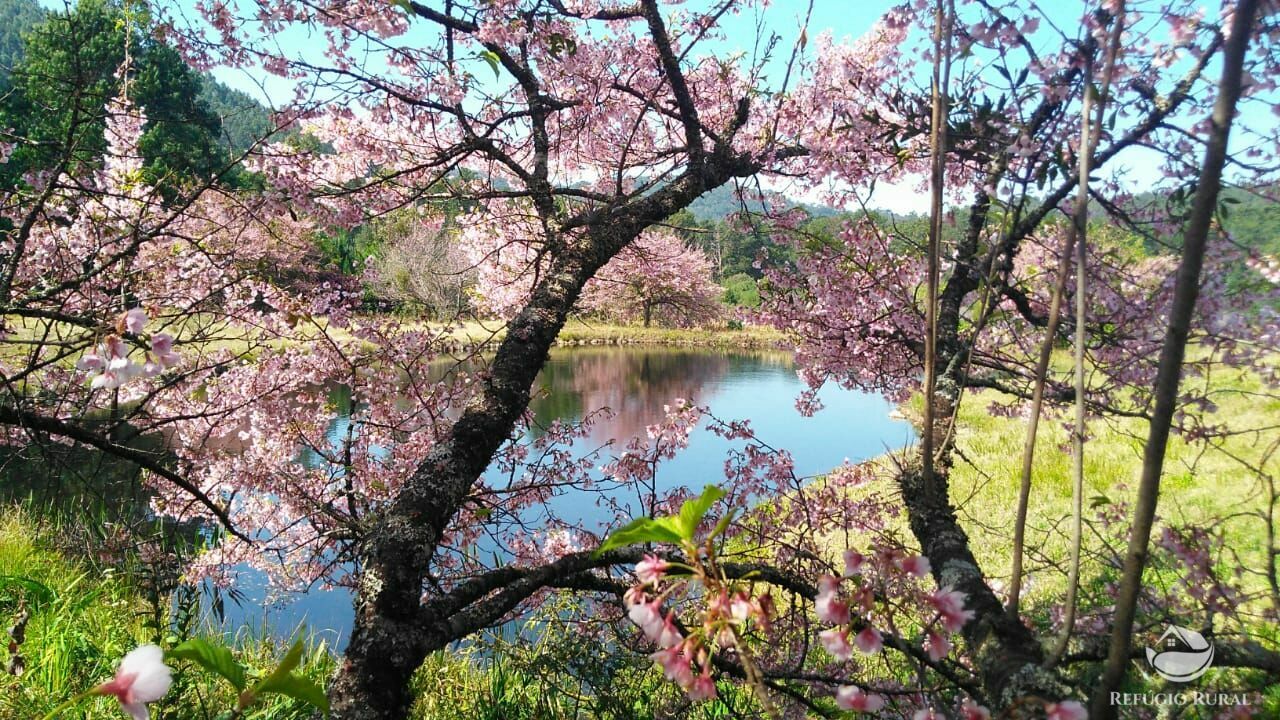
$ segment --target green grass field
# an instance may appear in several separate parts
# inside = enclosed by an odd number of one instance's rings
[[[1206,418],[1240,433],[1212,444],[1190,443],[1175,435],[1168,446],[1158,514],[1170,523],[1202,525],[1214,519],[1232,518],[1221,525],[1229,547],[1236,550],[1247,567],[1263,567],[1265,526],[1257,513],[1266,506],[1265,481],[1250,465],[1274,476],[1280,471],[1280,454],[1274,454],[1278,438],[1274,425],[1280,416],[1280,400],[1273,397],[1259,400],[1260,381],[1244,372],[1223,371],[1213,380],[1217,409]],[[1006,400],[992,390],[965,396],[957,429],[958,458],[952,476],[952,497],[972,536],[975,552],[990,577],[1007,579],[1026,425],[1024,418],[996,417],[986,411],[989,403]],[[1066,415],[1043,417],[1039,429],[1028,526],[1029,545],[1042,548],[1043,558],[1030,560],[1032,569],[1063,563],[1067,557],[1071,493],[1071,460]],[[1131,502],[1140,473],[1148,423],[1131,418],[1091,420],[1085,450],[1085,517],[1097,514],[1089,506],[1096,500]],[[1062,591],[1060,571],[1033,576],[1029,598],[1051,598]],[[1264,579],[1253,575],[1248,580],[1254,585]]]

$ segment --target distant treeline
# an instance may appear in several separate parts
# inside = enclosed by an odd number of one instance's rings
[[[15,186],[28,171],[43,169],[69,153],[75,163],[95,163],[105,147],[103,105],[119,92],[120,79],[115,76],[123,60],[128,32],[132,58],[130,98],[144,109],[149,120],[140,143],[150,180],[164,186],[207,179],[221,173],[221,182],[235,185],[250,180],[233,165],[234,158],[271,129],[269,111],[256,100],[190,68],[176,51],[153,38],[145,12],[126,15],[123,6],[110,0],[82,0],[69,11],[46,11],[33,0],[0,0],[0,129],[19,141],[11,161],[0,167],[0,181],[7,189]]]
[[[150,180],[162,186],[208,180],[215,172],[226,185],[250,186],[258,180],[235,166],[234,159],[272,129],[269,111],[257,100],[187,66],[176,51],[153,38],[147,16],[135,13],[124,23],[125,9],[115,0],[82,0],[70,11],[46,11],[34,0],[0,0],[0,130],[21,139],[10,162],[0,166],[0,185],[14,188],[28,171],[44,168],[69,151],[75,162],[93,164],[103,151],[103,105],[119,91],[118,69],[129,32],[134,64],[130,97],[145,109],[149,121],[141,143]],[[792,250],[777,243],[762,225],[739,216],[742,211],[760,211],[760,201],[743,200],[733,188],[722,187],[700,198],[668,222],[690,243],[704,250],[715,263],[717,281],[726,288],[725,301],[737,305],[756,305],[762,265],[789,262]],[[1245,191],[1225,192],[1219,218],[1238,243],[1268,254],[1280,254],[1280,205]],[[365,258],[379,254],[381,243],[375,231],[317,236],[317,250],[332,272],[353,275],[362,271]],[[819,205],[804,204],[776,194],[768,197],[771,205],[805,210],[811,218],[800,229],[815,242],[831,242],[844,222],[858,216]],[[900,251],[910,253],[923,246],[928,221],[920,215],[893,216],[873,211],[878,224],[893,231]],[[1176,210],[1179,193],[1135,197],[1134,206],[1162,203]],[[1145,240],[1141,244],[1147,253],[1176,250],[1178,239]],[[953,233],[965,223],[961,209],[945,232]]]

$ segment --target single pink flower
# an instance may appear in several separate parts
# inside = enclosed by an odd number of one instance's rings
[[[690,688],[694,681],[690,659],[681,646],[678,646],[657,651],[649,656],[663,668],[664,677],[676,683],[683,688]]]
[[[725,623],[716,633],[715,638],[716,644],[720,647],[726,649],[734,648],[737,644],[737,639],[732,627]]]
[[[964,605],[966,598],[965,594],[948,587],[940,589],[930,596],[929,601],[939,613],[941,618],[943,627],[949,632],[953,633],[961,630],[966,623],[975,617],[975,611],[965,609]]]
[[[94,694],[115,696],[126,712],[135,720],[147,720],[150,716],[145,704],[157,701],[166,694],[172,682],[171,669],[163,663],[163,652],[158,646],[149,644],[139,647],[128,653],[122,660],[113,679],[97,687]]]
[[[846,550],[843,554],[844,566],[844,577],[851,577],[861,573],[861,569],[866,559],[861,553],[853,550]]]
[[[636,566],[636,574],[642,584],[655,584],[660,581],[667,571],[669,567],[668,563],[663,559],[655,555],[649,554],[644,557]]]
[[[1045,709],[1047,716],[1047,720],[1088,720],[1088,714],[1082,704],[1076,701],[1066,701],[1059,703],[1050,703],[1046,705]]]
[[[847,661],[852,655],[852,647],[849,641],[849,633],[847,629],[841,628],[833,628],[819,632],[819,638],[822,645],[837,661]]]
[[[662,648],[670,648],[681,644],[684,639],[682,635],[674,623],[674,613],[668,613],[664,621],[661,631],[657,640],[657,644]]]
[[[127,370],[132,366],[128,358],[129,348],[121,337],[114,335],[108,335],[99,348],[99,353],[106,357],[108,371],[122,372]]]
[[[989,709],[976,703],[971,699],[966,699],[961,707],[961,720],[991,720],[991,713]]]
[[[140,307],[136,307],[128,310],[121,316],[118,322],[118,326],[122,332],[127,332],[136,335],[141,333],[145,327],[147,320],[147,316],[144,310]]]
[[[857,712],[876,712],[884,707],[885,701],[881,695],[864,692],[861,688],[854,686],[842,686],[837,689],[836,696],[836,704],[840,709]]]
[[[772,618],[775,614],[776,610],[771,594],[759,594],[753,600],[753,607],[755,614],[757,623],[762,630],[766,632],[770,631]]]
[[[919,578],[925,577],[931,570],[931,564],[927,557],[917,555],[905,557],[897,562],[898,567],[909,575]]]
[[[623,597],[624,605],[629,607],[646,602],[648,598],[642,586],[632,586],[625,592]]]
[[[819,581],[820,591],[817,596],[815,605],[818,618],[825,623],[835,625],[848,624],[851,618],[848,605],[837,596],[838,580],[829,576],[825,576]]]
[[[710,664],[704,665],[703,672],[695,679],[687,691],[688,696],[693,702],[714,699],[717,695],[716,686],[710,675]]]
[[[839,591],[840,579],[830,575],[821,575],[818,580],[819,594],[833,594]]]
[[[172,351],[173,339],[170,335],[163,333],[157,333],[151,336],[151,352],[160,368],[167,368],[175,366],[180,362],[181,356]]]
[[[657,601],[652,601],[633,605],[628,609],[628,615],[632,622],[640,628],[649,640],[656,642],[660,641],[665,623],[659,609]]]
[[[952,649],[952,645],[948,639],[936,631],[930,631],[927,635],[924,644],[924,649],[932,661],[937,662],[948,655]]]
[[[114,389],[119,387],[124,384],[123,379],[114,371],[108,371],[94,377],[90,384],[93,389]]]
[[[880,651],[883,645],[881,633],[872,627],[868,626],[861,631],[855,636],[854,641],[860,651],[866,654],[874,654]]]
[[[76,369],[83,371],[100,372],[106,368],[107,362],[104,358],[97,354],[91,353],[86,353],[76,362]]]

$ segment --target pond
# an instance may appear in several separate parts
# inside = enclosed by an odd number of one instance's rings
[[[644,437],[646,426],[663,418],[663,407],[679,397],[707,407],[723,420],[750,419],[759,439],[793,453],[797,476],[817,475],[847,460],[858,462],[911,443],[915,433],[907,422],[894,416],[892,404],[880,396],[826,387],[819,396],[826,408],[808,419],[795,410],[794,401],[803,389],[788,353],[773,351],[726,351],[657,347],[589,347],[557,348],[536,382],[539,393],[531,405],[539,422],[579,420],[585,413],[608,407],[613,415],[596,423],[582,445],[593,449],[610,438]],[[270,604],[262,576],[245,572],[237,589],[244,594],[240,604],[227,603],[224,628],[249,628],[251,632],[290,636],[301,626],[339,648],[344,645],[351,621],[350,595],[344,590],[316,590]],[[705,429],[705,422],[691,436],[688,448],[658,468],[657,484],[659,491],[683,485],[696,488],[723,478],[723,462],[732,444]],[[569,496],[553,499],[556,514],[563,519],[577,519],[592,528],[605,518],[592,499]]]

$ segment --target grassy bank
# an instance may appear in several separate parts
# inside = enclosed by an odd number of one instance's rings
[[[774,328],[761,326],[702,328],[669,328],[599,323],[572,317],[557,336],[556,346],[607,345],[639,345],[685,347],[702,347],[718,349],[746,349],[779,348],[788,345],[785,336]],[[460,325],[448,335],[448,341],[460,347],[479,347],[496,345],[505,335],[504,324],[496,321],[469,321]]]
[[[1280,472],[1280,456],[1274,455],[1275,431],[1251,429],[1272,427],[1280,413],[1280,400],[1266,395],[1256,375],[1223,369],[1212,382],[1217,409],[1205,415],[1205,423],[1232,429],[1237,433],[1208,445],[1173,436],[1167,449],[1159,514],[1169,524],[1197,526],[1222,533],[1245,567],[1264,567],[1265,525],[1256,513],[1264,507],[1264,480],[1258,469],[1273,476]],[[1006,404],[1009,399],[991,390],[965,396],[956,433],[958,455],[950,487],[962,519],[972,531],[975,552],[991,578],[1007,579],[1026,425],[1023,416],[1005,417],[988,412],[989,406]],[[1072,492],[1069,416],[1046,416],[1040,424],[1028,524],[1028,545],[1042,548],[1041,557],[1031,558],[1030,597],[1048,600],[1058,597],[1063,586],[1060,570],[1067,557]],[[1084,466],[1086,519],[1092,519],[1106,503],[1131,503],[1140,474],[1148,424],[1138,418],[1108,418],[1089,420]],[[1258,590],[1264,578],[1252,575],[1244,581]]]
[[[557,345],[656,345],[726,349],[741,348],[747,349],[776,348],[784,347],[787,343],[785,336],[773,328],[760,326],[749,326],[738,329],[683,329],[599,324],[573,319],[568,322],[557,338]]]
[[[40,719],[63,701],[111,677],[120,659],[133,648],[149,642],[171,647],[189,637],[223,638],[179,602],[172,614],[168,594],[161,595],[162,622],[156,623],[156,602],[148,600],[144,576],[131,561],[107,565],[73,557],[55,545],[61,529],[23,510],[8,508],[0,516],[0,623],[9,628],[24,612],[28,614],[23,642],[17,647],[25,669],[18,675],[0,669],[0,720]],[[175,667],[174,685],[164,700],[152,706],[153,718],[213,718],[233,706],[234,698],[229,686],[184,663],[170,663]],[[285,651],[286,644],[245,635],[236,642],[237,659],[252,669],[269,670]],[[308,706],[271,695],[248,715],[259,720],[297,720],[312,717]],[[89,720],[119,720],[123,715],[115,699],[94,697],[61,716]],[[333,667],[333,661],[323,644],[312,644],[301,669],[310,678],[321,681]]]
[[[699,328],[670,328],[600,323],[572,317],[555,340],[557,346],[602,345],[637,345],[739,349],[785,348],[789,345],[784,335],[771,327],[762,326]],[[505,337],[505,324],[498,320],[471,320],[452,327],[438,339],[445,350],[454,351],[493,347]],[[51,322],[19,319],[14,323],[10,341],[0,345],[0,359],[19,364],[25,362],[29,345],[52,333],[55,337],[65,331],[79,331]],[[224,349],[236,354],[252,354],[264,344],[244,336],[241,330],[230,324],[202,325],[197,317],[192,326],[201,327],[199,345],[205,353]],[[191,349],[192,335],[170,327],[171,332],[177,330],[177,350]],[[446,326],[437,323],[409,321],[410,326],[442,332]],[[325,321],[321,318],[310,331],[299,330],[305,336],[319,336]],[[331,335],[340,340],[351,339],[347,332],[334,329]],[[273,340],[265,346],[280,347],[292,341]],[[62,363],[69,367],[74,364],[76,358],[68,357]]]
[[[30,614],[19,651],[26,669],[18,676],[2,670],[9,657],[0,648],[0,720],[39,720],[64,700],[110,678],[121,657],[140,644],[155,643],[169,649],[188,636],[226,642],[214,628],[187,615],[180,602],[171,606],[168,594],[161,603],[169,623],[157,629],[155,604],[148,599],[145,575],[128,559],[107,565],[73,557],[74,551],[59,547],[64,530],[28,511],[10,508],[0,513],[0,623],[8,628],[25,608]],[[417,699],[410,720],[568,720],[586,717],[604,720],[645,720],[669,716],[670,709],[683,705],[683,691],[665,680],[646,657],[611,652],[609,643],[583,643],[581,630],[563,622],[567,610],[553,605],[541,610],[540,621],[509,638],[489,638],[429,656],[412,683]],[[235,701],[226,684],[183,662],[167,660],[175,670],[173,687],[162,701],[149,706],[153,720],[214,720]],[[242,631],[234,641],[236,659],[254,671],[270,670],[282,655],[288,643]],[[687,717],[692,720],[740,716],[754,703],[748,691],[724,683],[721,701],[699,705]],[[271,700],[253,707],[245,720],[301,720],[315,717],[307,705],[270,695]],[[311,643],[300,672],[321,684],[335,670],[337,655],[322,643]],[[80,720],[119,720],[125,716],[114,698],[94,698],[58,716]]]

